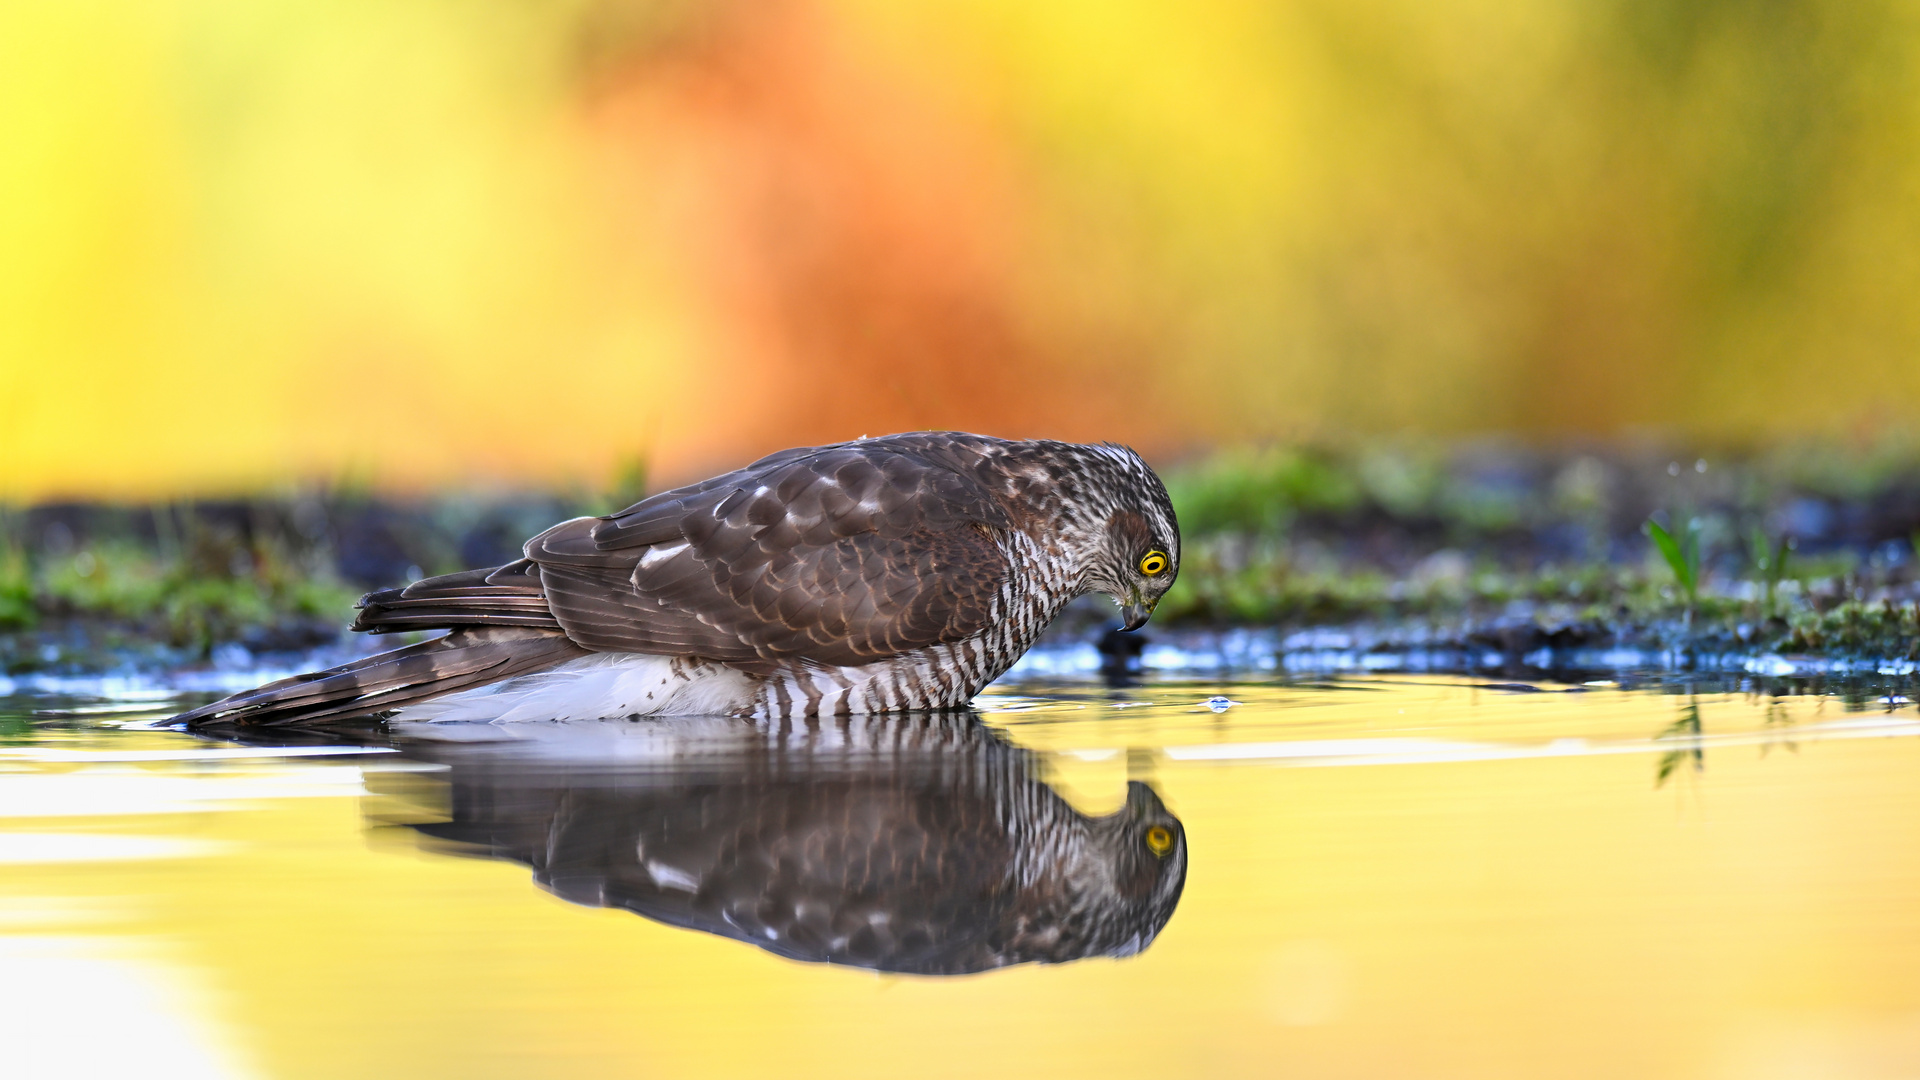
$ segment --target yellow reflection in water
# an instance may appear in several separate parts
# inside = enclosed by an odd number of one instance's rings
[[[1911,1075],[1920,1065],[1920,797],[1913,713],[1845,713],[1835,701],[1700,697],[1705,771],[1682,768],[1656,787],[1659,742],[1688,699],[1612,692],[1509,695],[1433,680],[1334,690],[1232,690],[1244,703],[1218,716],[1192,704],[1210,692],[1141,691],[1153,706],[1114,710],[1105,700],[989,715],[1019,742],[1048,750],[1061,776],[1098,799],[1100,783],[1147,769],[1186,828],[1192,865],[1183,902],[1159,940],[1140,956],[939,981],[791,963],[741,944],[547,897],[518,865],[424,853],[403,829],[373,826],[357,785],[301,782],[294,797],[205,802],[206,810],[8,821],[20,833],[72,832],[192,843],[173,857],[10,866],[0,885],[4,903],[114,914],[61,929],[102,957],[132,957],[160,942],[205,988],[175,1006],[232,1035],[225,1056],[270,1077],[839,1075],[1862,1077]],[[361,759],[142,765],[151,774],[242,788],[295,766],[352,779],[407,762]],[[0,786],[56,768],[17,763]]]

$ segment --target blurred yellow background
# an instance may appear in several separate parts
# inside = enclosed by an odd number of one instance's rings
[[[1899,424],[1920,384],[1920,13],[1895,2],[1348,2],[1135,4],[845,0],[759,2],[378,0],[13,0],[0,6],[0,499],[205,493],[344,476],[400,491],[450,483],[590,481],[639,456],[671,480],[781,446],[920,426],[1131,441],[1162,456],[1230,440],[1497,432],[1545,439],[1662,429],[1720,443]]]

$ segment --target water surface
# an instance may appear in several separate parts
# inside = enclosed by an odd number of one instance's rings
[[[1895,1077],[1920,1069],[1920,716],[1895,688],[1773,696],[1726,686],[1511,685],[1459,677],[1373,675],[1318,682],[1159,682],[1113,691],[1066,679],[993,688],[975,716],[746,734],[642,724],[430,742],[370,732],[356,744],[248,745],[143,729],[179,700],[102,684],[0,698],[0,1073],[11,1076],[421,1077],[832,1075]],[[1138,817],[1110,881],[1144,911],[1178,855],[1181,889],[1145,947],[1103,940],[1025,963],[1006,926],[1048,929],[1047,917],[992,883],[1041,877],[1065,857],[1047,835]],[[740,872],[812,851],[833,874],[787,879]],[[752,917],[776,891],[799,918],[772,940]],[[693,903],[688,883],[718,867],[732,905]],[[1143,830],[1157,821],[1179,848],[1155,855]]]

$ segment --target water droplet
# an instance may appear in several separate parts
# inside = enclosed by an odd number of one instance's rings
[[[1696,473],[1703,473],[1707,471],[1708,465],[1706,459],[1702,458],[1696,461],[1694,467]]]
[[[1681,471],[1679,462],[1675,461],[1668,464],[1667,471],[1670,476],[1677,477]]]
[[[1215,713],[1223,713],[1237,703],[1224,696],[1212,696],[1205,700],[1204,705],[1211,711]]]

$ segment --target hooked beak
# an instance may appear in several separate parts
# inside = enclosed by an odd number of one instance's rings
[[[1146,624],[1152,613],[1157,601],[1143,603],[1137,601],[1122,605],[1123,629],[1127,631],[1136,631]]]

